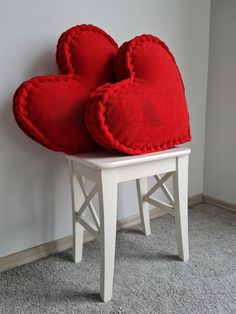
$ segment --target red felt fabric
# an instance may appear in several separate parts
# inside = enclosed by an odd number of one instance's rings
[[[62,34],[58,42],[56,57],[58,65],[63,75],[51,75],[35,77],[23,83],[17,90],[14,96],[13,109],[16,121],[22,130],[29,136],[41,144],[53,150],[73,154],[95,150],[99,149],[99,145],[93,140],[86,127],[84,121],[84,108],[91,92],[100,85],[114,80],[113,61],[118,48],[114,40],[102,30],[92,25],[80,25],[71,28]]]
[[[85,117],[87,126],[94,139],[100,144],[109,149],[115,150],[129,154],[142,154],[166,149],[191,140],[189,121],[189,117],[182,78],[173,56],[166,45],[159,39],[151,35],[141,35],[128,42],[124,43],[119,49],[115,62],[118,82],[114,84],[106,84],[94,91],[89,102],[86,106]]]

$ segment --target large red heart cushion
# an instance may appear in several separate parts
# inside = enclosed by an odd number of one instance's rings
[[[58,42],[56,57],[58,65],[63,75],[51,75],[35,77],[23,83],[17,90],[14,97],[13,111],[17,122],[20,127],[28,136],[45,146],[54,150],[72,154],[97,150],[99,146],[90,135],[84,123],[84,107],[86,102],[89,98],[90,93],[99,86],[107,82],[114,80],[113,61],[118,48],[116,43],[109,35],[99,28],[92,25],[80,25],[71,28],[62,34]]]
[[[119,82],[114,84],[108,83],[94,91],[91,97],[90,102],[86,107],[85,116],[87,126],[91,134],[97,142],[107,148],[130,154],[140,154],[157,151],[169,148],[188,141],[191,139],[189,121],[189,117],[182,78],[173,56],[166,45],[159,39],[151,35],[141,35],[128,42],[124,43],[120,48],[115,61],[117,78]]]

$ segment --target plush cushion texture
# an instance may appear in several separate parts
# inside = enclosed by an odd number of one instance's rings
[[[136,37],[130,41],[124,43],[119,49],[115,61],[116,74],[118,82],[113,84],[109,83],[101,86],[92,93],[90,101],[86,106],[85,117],[87,127],[94,139],[101,145],[107,148],[129,154],[142,154],[166,149],[191,140],[189,121],[189,115],[185,95],[184,85],[180,73],[173,56],[166,45],[158,38],[151,35],[142,35]]]
[[[116,43],[109,35],[99,28],[92,25],[79,25],[71,28],[63,33],[59,39],[57,47],[56,60],[62,75],[55,75],[37,76],[23,83],[14,94],[13,109],[16,121],[22,130],[29,136],[36,141],[50,149],[70,154],[99,150],[99,146],[94,140],[89,133],[84,122],[84,111],[85,105],[89,98],[90,93],[99,86],[105,83],[114,81],[113,61],[118,48]]]

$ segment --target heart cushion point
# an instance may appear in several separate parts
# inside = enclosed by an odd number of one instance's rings
[[[106,84],[94,91],[90,98],[90,102],[86,105],[85,118],[88,129],[96,141],[101,145],[107,148],[129,154],[142,154],[166,149],[191,140],[189,121],[189,117],[182,78],[173,56],[166,45],[159,39],[151,35],[141,35],[128,42],[124,43],[119,49],[115,60],[116,74],[119,82],[112,84]]]
[[[36,141],[50,149],[70,154],[86,152],[101,149],[88,132],[84,122],[84,111],[85,105],[89,98],[90,93],[99,86],[110,81],[114,81],[113,61],[118,48],[116,43],[111,37],[98,27],[91,25],[78,25],[68,30],[62,34],[58,42],[56,57],[58,65],[63,75],[51,75],[35,77],[25,82],[19,87],[15,93],[13,103],[13,111],[18,124],[26,134]]]

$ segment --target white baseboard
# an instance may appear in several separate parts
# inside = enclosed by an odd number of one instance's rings
[[[51,254],[57,253],[65,250],[72,247],[72,236],[68,236],[51,242],[40,245],[0,258],[0,272],[19,266],[25,264],[32,262],[45,257]],[[117,230],[127,228],[136,225],[140,223],[140,219],[139,214],[119,220],[117,223]],[[198,194],[193,196],[189,198],[189,206],[202,202],[202,194]],[[163,215],[167,213],[160,209],[154,209],[150,211],[150,218],[154,219]],[[94,239],[88,232],[85,232],[84,237],[84,243]]]
[[[233,203],[226,202],[217,198],[207,195],[205,195],[203,194],[202,198],[204,202],[217,206],[222,208],[236,212],[236,204],[231,204]]]
[[[190,207],[192,206],[200,203],[203,202],[203,194],[201,193],[199,194],[194,195],[190,197],[189,196],[188,202],[188,206]]]

